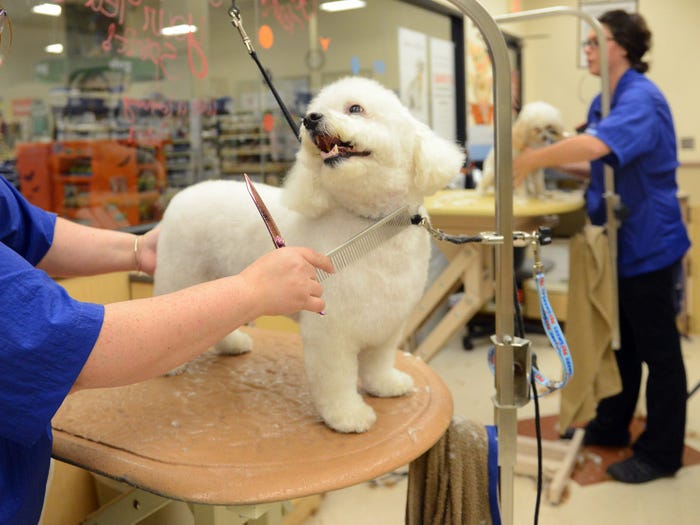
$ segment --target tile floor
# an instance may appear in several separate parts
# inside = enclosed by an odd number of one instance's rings
[[[643,485],[631,486],[609,480],[584,486],[570,480],[562,501],[557,505],[548,504],[543,496],[539,516],[540,525],[608,525],[624,523],[639,525],[696,525],[700,523],[700,464],[684,468],[673,478],[659,480]],[[487,340],[483,338],[475,340],[476,346],[472,351],[463,351],[460,333],[431,360],[430,364],[444,380],[453,394],[456,414],[484,424],[493,424],[494,409],[491,398],[494,393],[493,378],[486,364]],[[303,525],[399,525],[404,523],[407,485],[405,477],[397,476],[398,481],[377,485],[367,483],[326,494],[317,513],[305,521]],[[533,524],[536,495],[536,486],[534,478],[515,476],[513,509],[514,525]],[[556,377],[560,369],[558,358],[549,345],[546,337],[538,334],[527,334],[538,357],[539,368],[548,376]],[[700,381],[700,335],[684,340],[683,347],[690,389]],[[686,445],[700,451],[700,391],[689,398]],[[558,414],[558,396],[554,394],[540,401],[541,416]],[[518,420],[534,417],[534,406],[532,402],[518,411]],[[640,403],[639,413],[643,415],[645,407]]]

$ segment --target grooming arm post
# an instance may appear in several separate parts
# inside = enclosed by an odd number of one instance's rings
[[[599,56],[600,62],[601,94],[601,111],[603,118],[609,114],[611,97],[608,66],[607,41],[601,23],[594,17],[588,13],[571,8],[559,6],[548,8],[531,10],[497,16],[493,19],[499,23],[513,22],[559,15],[571,15],[585,20],[596,33],[600,50]],[[619,220],[615,212],[620,202],[619,197],[615,192],[613,172],[611,166],[605,165],[604,170],[607,233],[611,266],[612,315],[611,324],[611,347],[616,350],[620,348],[619,316],[618,301],[617,247],[617,231],[619,227]]]
[[[498,438],[500,477],[500,504],[503,523],[509,525],[513,523],[513,511],[514,469],[516,461],[517,413],[515,390],[515,358],[512,344],[514,331],[513,262],[512,136],[510,61],[504,37],[494,20],[476,0],[450,0],[458,9],[472,20],[484,36],[493,63],[494,87],[496,199],[496,232],[503,237],[503,243],[495,246],[496,288],[496,348],[495,381],[496,393],[494,401]]]

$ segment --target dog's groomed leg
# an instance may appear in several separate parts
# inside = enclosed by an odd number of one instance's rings
[[[239,330],[235,330],[216,343],[214,347],[217,353],[227,355],[236,355],[248,352],[252,350],[253,344],[252,338],[247,334]]]
[[[381,347],[363,350],[359,356],[359,375],[364,389],[370,394],[377,397],[394,397],[403,395],[411,391],[414,385],[411,376],[399,370],[394,367],[396,346],[393,341]]]
[[[367,431],[376,422],[376,415],[372,407],[366,404],[357,390],[357,355],[353,348],[343,348],[337,340],[332,345],[304,342],[304,355],[311,393],[314,404],[327,425],[337,431],[347,433],[358,433]]]

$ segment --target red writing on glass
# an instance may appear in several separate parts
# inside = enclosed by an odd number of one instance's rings
[[[164,99],[163,100],[147,99],[140,99],[128,97],[122,97],[122,109],[124,118],[130,123],[135,124],[140,116],[146,116],[158,117],[175,116],[186,116],[189,114],[196,114],[210,116],[216,115],[216,102],[212,100],[204,100],[180,101]]]
[[[208,72],[208,61],[195,32],[189,32],[184,35],[165,37],[161,34],[162,28],[183,25],[195,26],[192,14],[172,14],[161,8],[143,5],[144,0],[87,0],[83,6],[114,21],[108,26],[108,32],[101,45],[104,51],[113,51],[122,56],[151,61],[163,77],[169,79],[175,78],[168,66],[179,57],[176,42],[184,42],[189,69],[195,78],[204,78]],[[141,12],[143,19],[142,24],[124,26],[125,12],[128,6],[137,8],[142,7]]]
[[[266,18],[272,16],[277,20],[284,30],[292,34],[296,27],[303,28],[312,16],[316,13],[318,0],[289,0],[285,2],[278,0],[260,0],[262,18]]]

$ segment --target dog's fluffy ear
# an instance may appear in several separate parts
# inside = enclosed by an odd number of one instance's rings
[[[416,121],[416,133],[413,151],[413,163],[415,171],[415,183],[418,190],[422,195],[430,195],[443,188],[458,174],[465,158],[465,153],[458,145],[440,137],[425,124]]]
[[[282,195],[282,204],[310,218],[319,218],[331,208],[332,200],[329,194],[322,188],[317,179],[319,168],[314,168],[307,165],[308,160],[303,159],[304,152],[300,149],[296,161],[287,175],[284,184],[284,191]]]

